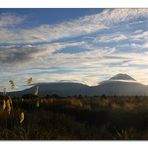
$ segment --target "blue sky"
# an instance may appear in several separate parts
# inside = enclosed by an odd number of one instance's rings
[[[84,9],[49,9],[0,9],[0,68],[0,89],[6,86],[8,90],[10,90],[8,81],[11,79],[15,81],[17,86],[17,90],[24,89],[28,78],[32,77],[34,83],[45,82],[54,82],[63,81],[78,82],[90,85],[96,85],[100,82],[109,78],[118,73],[127,73],[143,84],[148,84],[147,74],[148,75],[148,29],[148,9]]]

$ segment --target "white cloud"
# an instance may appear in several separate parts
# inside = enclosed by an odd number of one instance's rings
[[[13,45],[7,46],[1,46],[0,49],[0,61],[1,65],[5,64],[9,66],[18,66],[23,64],[27,64],[31,61],[36,60],[34,59],[40,60],[44,59],[45,56],[47,56],[55,51],[59,50],[63,48],[69,47],[80,46],[85,45],[85,42],[83,41],[79,42],[78,42],[56,43],[46,44],[34,46],[30,45],[18,46]]]
[[[95,43],[96,42],[100,41],[98,42],[117,42],[128,39],[128,38],[125,34],[119,33],[114,33],[116,34],[111,34],[110,36],[110,34],[102,36],[101,36],[94,38]]]
[[[0,27],[4,28],[8,27],[22,23],[25,19],[25,17],[23,16],[20,17],[14,14],[8,13],[1,13],[0,16]]]
[[[141,32],[133,35],[132,34],[131,39],[136,40],[146,40],[147,42],[148,38],[148,31],[144,31],[146,32]]]
[[[139,18],[148,18],[148,9],[105,9],[103,12],[92,15],[82,17],[78,19],[67,21],[57,24],[50,25],[46,24],[43,24],[37,27],[30,29],[20,29],[20,27],[18,31],[16,27],[15,30],[11,31],[6,34],[7,30],[4,30],[5,38],[0,38],[1,43],[5,42],[14,43],[20,43],[24,42],[25,43],[29,43],[47,41],[51,41],[67,37],[74,37],[82,35],[90,34],[91,33],[96,32],[102,29],[106,29],[112,27],[114,27],[114,25],[118,25],[121,23],[135,20]],[[15,24],[14,22],[18,23],[22,22],[18,19],[22,19],[14,16],[9,18],[12,18],[7,20],[2,20],[2,25],[3,27],[6,23],[7,24],[6,26],[13,24]],[[121,36],[116,38],[120,39],[124,37],[122,36],[121,38]],[[17,20],[19,21],[14,21]]]
[[[130,45],[132,48],[136,48],[140,50],[146,48],[148,48],[148,43],[144,42],[146,43],[141,44],[143,43],[139,44],[135,43],[131,43]]]
[[[42,25],[38,27],[28,30],[23,30],[22,34],[25,36],[29,37],[29,39],[31,42],[38,41],[50,41],[66,37],[75,37],[77,36],[89,34],[100,30],[102,29],[106,29],[112,27],[114,27],[114,25],[119,25],[119,23],[121,23],[135,20],[142,17],[147,18],[148,18],[148,9],[107,9],[100,13],[88,16],[82,17],[78,19],[61,23],[60,24],[48,25]],[[119,40],[124,39],[127,37],[123,35],[118,35],[120,36],[115,37],[114,36],[115,40]],[[27,38],[26,41],[28,40]]]

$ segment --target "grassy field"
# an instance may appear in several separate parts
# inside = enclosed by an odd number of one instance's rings
[[[76,98],[72,97],[60,99],[54,98],[50,98],[26,99],[12,99],[11,112],[6,102],[5,110],[3,100],[1,100],[0,113],[0,139],[3,140],[148,140],[148,97],[100,97],[90,97]],[[22,112],[24,114],[24,118],[20,116]]]

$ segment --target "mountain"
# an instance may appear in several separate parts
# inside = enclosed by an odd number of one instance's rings
[[[109,79],[112,80],[126,80],[137,81],[135,79],[130,76],[126,74],[122,74],[120,73],[116,75]]]
[[[71,96],[78,95],[82,94],[83,95],[87,94],[88,89],[89,91],[89,86],[79,83],[63,82],[56,82],[54,83],[39,83],[32,87],[28,89],[24,89],[26,90],[16,92],[17,96],[21,96],[25,94],[34,93],[34,92],[36,88],[36,86],[39,86],[39,92],[41,96],[45,96],[46,94],[53,95],[51,94],[56,94],[60,96]]]
[[[148,86],[142,84],[138,82],[133,78],[130,76],[126,74],[117,74],[108,80],[104,81],[102,81],[99,85],[95,86],[91,86],[91,87],[80,83],[64,82],[46,83],[41,83],[37,84],[31,88],[16,92],[17,97],[18,96],[22,96],[24,94],[34,93],[36,86],[39,86],[40,96],[45,96],[46,94],[53,95],[51,94],[56,94],[60,96],[70,96],[79,95],[96,96],[100,96],[104,94],[107,96],[115,96],[113,95],[120,96],[148,96]],[[12,94],[11,92],[10,95]]]
[[[91,96],[92,95],[100,95],[105,94],[107,96],[115,96],[113,95],[120,96],[143,96],[148,95],[148,87],[144,85],[137,82],[120,81],[107,81],[103,83],[102,83],[99,85],[92,88]]]
[[[96,95],[100,95],[104,94],[108,96],[115,96],[113,95],[120,96],[143,96],[148,95],[148,88],[147,86],[142,84],[138,82],[133,78],[130,76],[126,74],[118,74],[114,76],[108,80],[101,82],[100,85],[92,87],[92,91],[91,94]]]

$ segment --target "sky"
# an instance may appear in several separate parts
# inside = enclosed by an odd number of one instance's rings
[[[5,87],[10,91],[9,80],[13,80],[16,84],[16,90],[26,89],[26,80],[31,77],[33,78],[33,83],[50,82],[78,82],[91,86],[99,84],[101,81],[106,80],[119,73],[124,73],[128,74],[138,81],[148,86],[148,9],[98,9],[90,8],[92,9],[66,9],[62,8],[56,9],[52,8],[46,9],[45,8],[39,9],[31,8],[33,9],[0,9],[0,87],[1,91]]]

